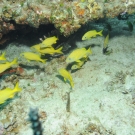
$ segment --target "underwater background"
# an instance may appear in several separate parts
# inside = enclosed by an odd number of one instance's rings
[[[23,27],[18,30],[12,30],[11,32],[4,36],[5,41],[3,40],[0,41],[0,117],[0,135],[30,135],[34,134],[45,135],[135,135],[135,32],[134,28],[135,24],[135,14],[124,13],[114,18],[109,18],[105,17],[97,20],[89,21],[81,26],[78,30],[69,36],[65,36],[58,31],[53,24],[45,25],[40,25],[39,28]],[[44,53],[39,51],[50,48],[54,50],[52,52]],[[83,40],[83,36],[88,32],[92,32],[86,36],[88,39]],[[33,45],[38,45],[39,49],[33,49]],[[18,61],[16,63],[12,64],[13,59]],[[5,61],[2,56],[5,52]],[[26,52],[31,52],[31,53],[26,56]],[[79,53],[75,51],[79,48]],[[47,41],[50,37],[51,41]],[[16,88],[17,82],[19,86]]]

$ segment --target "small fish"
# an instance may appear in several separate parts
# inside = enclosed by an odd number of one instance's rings
[[[90,48],[87,50],[85,49],[87,48],[81,48],[77,49],[70,53],[68,57],[66,59],[66,63],[69,63],[67,64],[74,62],[80,62],[80,59],[86,57],[88,57],[91,53],[92,55],[92,52]]]
[[[0,76],[8,74],[13,74],[11,73],[19,74],[19,75],[23,73],[24,71],[24,69],[20,67],[18,67],[13,69],[0,73]]]
[[[103,54],[108,55],[110,55],[113,51],[112,50],[108,50],[108,46],[109,38],[109,34],[108,34],[105,39],[104,41],[103,48]]]
[[[14,88],[15,89],[7,88],[0,90],[0,104],[2,104],[8,99],[13,98],[16,93],[21,91],[21,88],[19,87],[19,83],[17,82]]]
[[[40,48],[41,44],[37,44],[33,46],[32,45],[31,49],[36,51],[42,54],[51,54],[52,55],[56,53],[59,54],[63,54],[63,52],[61,50],[64,48],[62,47],[61,47],[55,50],[53,47],[47,47],[42,49]]]
[[[98,35],[102,36],[102,31],[104,30],[102,30],[98,32],[96,30],[92,30],[87,32],[83,35],[82,40],[87,40],[93,38],[91,37],[96,37]]]
[[[23,53],[22,53],[19,55],[24,57],[29,61],[41,61],[39,62],[45,63],[47,61],[42,59],[41,60],[40,55],[30,52],[25,52]]]
[[[74,83],[71,75],[66,69],[62,68],[59,70],[59,74],[63,77],[65,82],[68,81],[69,81],[72,88],[74,87]]]
[[[107,34],[106,39],[105,37],[103,48],[107,48],[109,40],[109,34]]]
[[[76,70],[81,68],[87,60],[89,58],[87,57],[80,60],[82,61],[79,62],[74,62],[76,63],[72,65],[71,70]]]
[[[37,50],[41,50],[40,49],[41,44],[37,44],[30,47],[33,51],[33,49]]]
[[[105,54],[107,52],[109,39],[109,34],[108,34],[105,39],[104,41],[103,48],[103,54]]]
[[[51,47],[52,47],[53,43],[54,45],[58,39],[58,38],[54,36],[52,37],[46,38],[45,41],[44,39],[40,45],[41,50],[42,48]]]
[[[0,57],[0,60],[6,60],[5,56],[5,52],[4,51]]]
[[[64,47],[60,47],[60,48],[56,50],[52,47],[48,47],[50,48],[41,49],[37,49],[35,50],[42,54],[51,54],[52,55],[57,53],[58,54],[63,54],[63,52],[61,51],[63,48]]]
[[[9,68],[13,65],[17,64],[17,58],[16,58],[11,62],[7,62],[3,64],[0,64],[0,73],[1,73],[8,69]]]

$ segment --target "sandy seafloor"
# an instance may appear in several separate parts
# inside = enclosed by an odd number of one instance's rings
[[[91,48],[93,52],[90,58],[81,69],[75,72],[71,73],[75,84],[73,89],[70,94],[71,101],[70,104],[70,112],[66,112],[67,93],[70,89],[70,85],[67,83],[65,83],[57,77],[58,73],[58,69],[66,67],[66,63],[64,57],[56,58],[51,61],[44,64],[37,62],[25,63],[28,65],[34,64],[28,68],[25,68],[25,75],[21,77],[16,77],[19,81],[19,85],[22,89],[13,100],[8,101],[0,111],[0,135],[32,135],[31,123],[27,120],[30,108],[38,108],[38,112],[41,117],[43,132],[44,135],[135,135],[135,66],[135,36],[134,32],[126,32],[120,35],[114,34],[113,38],[110,38],[109,45],[109,49],[114,51],[109,55],[102,55],[102,45],[105,37],[99,37],[92,39],[88,41],[84,41],[76,42],[77,47],[85,47],[90,44],[96,44]],[[31,50],[27,45],[19,45],[18,47],[16,42],[13,42],[8,45],[4,51],[6,50],[6,56],[8,60],[12,60],[13,58],[18,57],[20,63],[25,60],[18,55],[22,52]],[[4,76],[0,78],[1,90],[4,86],[14,88],[13,79],[6,81]],[[34,65],[41,65],[35,68]],[[5,128],[3,134],[2,131],[3,127]],[[67,57],[68,53],[64,56]],[[12,76],[8,76],[9,79]]]

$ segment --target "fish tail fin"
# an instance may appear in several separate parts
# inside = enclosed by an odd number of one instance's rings
[[[18,64],[17,60],[19,59],[15,58],[11,63],[13,65],[14,65]]]
[[[92,54],[92,51],[90,47],[87,51],[88,54]]]
[[[42,64],[43,63],[46,63],[46,59],[41,59]]]
[[[101,36],[104,36],[102,34],[103,30],[102,30],[97,33]]]
[[[3,52],[1,56],[3,60],[6,60],[5,56],[6,52]]]
[[[62,54],[64,53],[62,51],[63,47],[61,47],[57,49],[58,52]]]
[[[19,82],[17,82],[14,88],[14,92],[20,92],[22,90],[19,86]]]

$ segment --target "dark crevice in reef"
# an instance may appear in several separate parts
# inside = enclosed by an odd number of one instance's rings
[[[61,34],[54,26],[53,24],[41,25],[40,24],[39,28],[30,27],[29,25],[19,25],[14,22],[15,21],[10,21],[11,25],[12,23],[14,27],[15,25],[15,30],[12,30],[8,33],[4,35],[3,36],[1,40],[0,39],[1,44],[0,45],[0,49],[4,49],[8,44],[12,42],[16,42],[15,45],[19,45],[17,46],[24,45],[30,46],[41,43],[40,39],[43,39],[44,41],[45,37],[47,37],[56,36],[59,40],[57,42],[54,46],[56,49],[62,46],[63,46],[64,53],[65,52],[71,48],[74,48],[75,46],[75,42],[74,38],[76,38],[75,33],[70,35],[71,36],[66,37]]]

